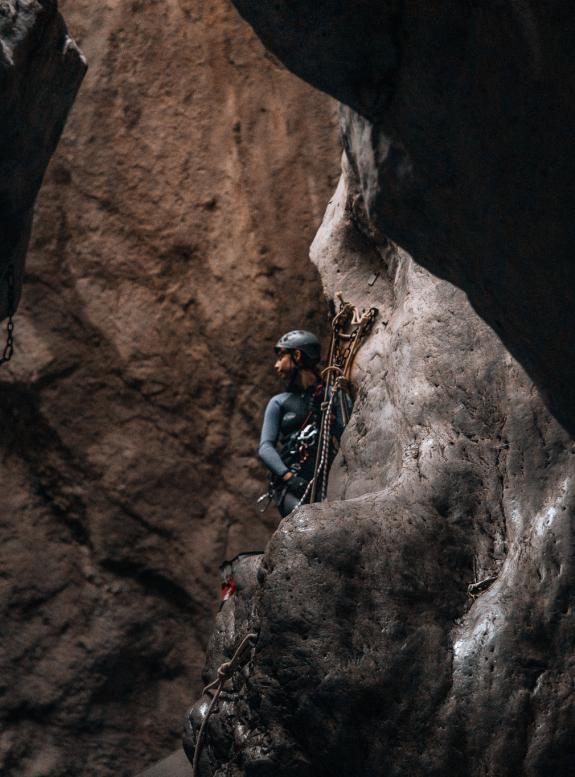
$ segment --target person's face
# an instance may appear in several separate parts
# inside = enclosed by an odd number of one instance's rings
[[[275,371],[282,380],[288,382],[292,376],[295,369],[295,365],[290,352],[283,350],[278,353],[278,355],[274,367]]]

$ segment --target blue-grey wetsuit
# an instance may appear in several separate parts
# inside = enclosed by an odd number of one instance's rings
[[[319,427],[323,394],[323,386],[318,382],[303,391],[287,391],[276,395],[269,401],[265,412],[257,454],[272,474],[272,483],[276,503],[282,515],[287,515],[300,500],[287,490],[287,483],[281,480],[287,471],[295,468],[300,476],[309,482],[313,476],[313,470],[315,462],[315,447],[310,449],[307,459],[303,461],[296,455],[294,439],[306,425],[314,423]],[[277,449],[278,441],[282,446],[280,453]]]

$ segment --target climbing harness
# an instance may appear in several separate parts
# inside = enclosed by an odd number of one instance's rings
[[[8,269],[3,277],[0,285],[3,285],[6,279],[8,286],[7,302],[8,304],[8,318],[6,330],[6,342],[0,360],[0,366],[10,361],[13,355],[14,349],[14,323],[13,319],[15,304],[15,292],[14,273],[13,266],[9,265]]]
[[[339,403],[342,419],[345,426],[349,420],[349,406],[345,396],[350,397],[351,373],[355,357],[363,341],[372,329],[378,310],[374,306],[360,313],[357,307],[344,300],[342,294],[338,291],[337,296],[341,307],[332,321],[332,331],[327,365],[322,372],[324,391],[321,407],[322,412],[313,478],[296,506],[306,503],[309,496],[309,502],[322,501],[326,499],[330,459],[331,430],[335,401]]]
[[[199,760],[204,740],[206,727],[211,714],[224,688],[226,681],[230,679],[234,673],[238,671],[248,660],[245,656],[249,655],[246,650],[248,646],[253,647],[253,643],[257,640],[257,634],[253,633],[249,633],[243,639],[230,660],[222,663],[218,669],[216,679],[205,687],[202,695],[214,690],[215,691],[199,730],[195,746],[192,768],[192,777],[198,777],[198,770]]]

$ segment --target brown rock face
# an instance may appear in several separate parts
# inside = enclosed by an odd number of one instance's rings
[[[253,502],[265,488],[265,473],[254,457],[263,407],[276,385],[271,367],[272,347],[279,333],[298,325],[322,329],[326,317],[319,279],[306,254],[337,177],[338,142],[333,103],[291,77],[264,50],[226,2],[69,2],[60,7],[92,65],[39,200],[24,295],[16,322],[17,355],[0,377],[2,635],[0,772],[25,777],[130,775],[178,745],[183,714],[199,684],[199,670],[216,603],[218,564],[239,550],[264,547],[278,519],[270,512],[260,517]]]

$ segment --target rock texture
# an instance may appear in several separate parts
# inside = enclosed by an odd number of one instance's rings
[[[379,306],[379,323],[356,361],[357,402],[331,475],[329,502],[297,509],[281,523],[265,553],[248,630],[260,632],[247,683],[233,703],[222,708],[209,723],[212,762],[203,766],[202,777],[361,775],[365,777],[492,777],[569,775],[573,765],[573,604],[574,564],[571,524],[575,508],[575,445],[549,413],[527,375],[474,311],[462,291],[435,277],[370,228],[358,178],[346,162],[343,175],[311,250],[329,297],[344,286],[348,298],[360,307]],[[229,748],[225,756],[221,743],[226,724]],[[240,622],[236,644],[246,626]]]
[[[85,72],[85,60],[68,33],[55,0],[2,0],[0,7],[0,159],[0,319],[16,306],[20,293],[25,256],[30,234],[33,207],[47,164],[55,149],[67,115]],[[8,268],[12,268],[14,283],[13,290],[9,291]]]
[[[410,252],[419,264],[464,289],[474,307],[543,390],[557,419],[575,433],[575,346],[571,333],[574,327],[575,237],[572,226],[575,167],[570,137],[575,121],[575,107],[570,97],[575,86],[571,52],[575,21],[570,8],[559,0],[544,5],[522,0],[466,4],[451,0],[430,3],[423,0],[367,0],[359,6],[340,0],[262,2],[258,0],[233,0],[267,45],[296,73],[343,102],[346,140],[372,225]]]
[[[333,102],[300,83],[273,60],[225,0],[164,2],[63,0],[59,6],[91,65],[41,193],[29,255],[25,291],[16,321],[16,356],[0,375],[1,599],[2,612],[0,773],[16,777],[119,776],[137,772],[179,745],[182,715],[200,684],[200,669],[218,598],[218,563],[242,549],[263,548],[278,520],[271,510],[261,517],[253,503],[265,487],[265,473],[254,457],[262,411],[268,396],[276,390],[271,349],[278,334],[300,324],[321,329],[326,315],[318,275],[307,259],[308,247],[337,178],[339,150]]]

